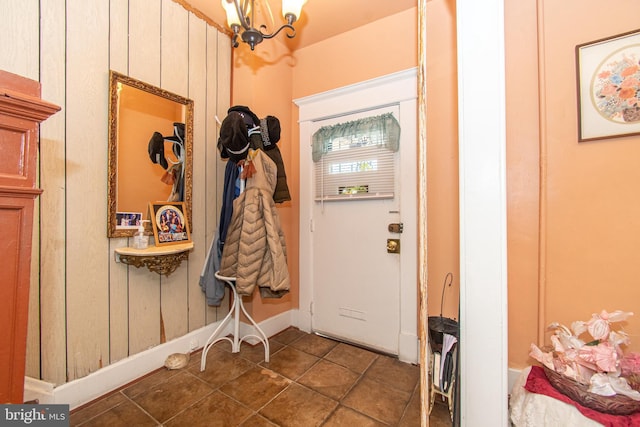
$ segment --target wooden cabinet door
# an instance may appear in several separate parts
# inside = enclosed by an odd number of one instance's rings
[[[41,100],[39,82],[0,70],[0,253],[2,257],[0,279],[0,403],[23,403],[26,343],[31,265],[34,201],[42,191],[36,188],[36,165],[38,145],[38,124],[61,108]]]
[[[0,227],[2,235],[0,239],[0,253],[2,257],[2,273],[0,277],[0,342],[0,402],[22,403],[24,380],[30,273],[30,268],[33,210],[33,197],[16,196],[16,194],[4,193],[0,189]]]

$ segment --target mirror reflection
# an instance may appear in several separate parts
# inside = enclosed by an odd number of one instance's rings
[[[184,201],[188,218],[191,223],[192,160],[193,101],[111,70],[110,77],[109,140],[108,237],[126,237],[133,236],[142,220],[149,219],[149,203],[159,201]]]

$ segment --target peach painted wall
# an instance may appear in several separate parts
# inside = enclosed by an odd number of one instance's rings
[[[459,294],[459,220],[457,102],[456,19],[455,0],[435,0],[427,3],[427,115],[426,119],[427,131],[427,273],[428,315],[433,316],[441,315],[458,320]],[[451,286],[444,287],[446,276],[450,271],[452,275]]]
[[[549,339],[543,329],[552,321],[568,323],[604,309],[638,310],[625,327],[632,337],[631,350],[640,350],[640,322],[637,250],[640,233],[640,201],[636,196],[640,173],[637,163],[640,152],[640,136],[617,138],[595,142],[577,143],[574,45],[638,28],[640,5],[636,0],[621,0],[613,6],[603,0],[568,0],[563,2],[529,0],[505,3],[507,91],[507,149],[509,325],[509,367],[520,368],[532,362],[528,357],[529,343]],[[235,53],[233,103],[251,105],[259,115],[278,114],[291,144],[284,151],[289,182],[294,188],[294,201],[281,209],[288,244],[297,251],[298,209],[296,202],[298,175],[298,153],[297,110],[289,101],[416,66],[416,34],[406,32],[415,28],[416,8],[297,51],[294,57],[286,57],[286,51],[268,51],[267,56],[248,60],[241,50]],[[458,239],[457,96],[455,49],[455,1],[433,0],[427,3],[428,209],[428,259],[429,313],[439,315],[442,283],[447,272],[454,273],[454,286],[446,291],[444,315],[457,318],[459,251]],[[297,306],[297,282],[289,300],[273,304],[254,300],[253,313],[260,320]],[[297,280],[297,254],[289,250],[292,279]],[[276,42],[256,48],[281,49]]]
[[[258,116],[275,115],[280,119],[283,133],[279,146],[282,152],[293,201],[278,206],[288,248],[288,261],[292,284],[290,294],[282,300],[265,300],[255,294],[251,303],[245,305],[256,320],[260,321],[298,306],[298,270],[299,206],[298,202],[299,156],[298,112],[291,100],[371,79],[417,66],[417,9],[411,9],[296,51],[292,55],[280,42],[268,41],[257,46],[254,52],[244,45],[234,51],[233,70],[232,105],[249,105]]]
[[[544,1],[542,15],[543,57],[541,86],[543,95],[541,136],[543,183],[541,195],[542,231],[544,238],[541,245],[541,313],[544,326],[552,321],[567,323],[575,319],[588,319],[591,314],[602,309],[636,311],[626,327],[632,338],[631,350],[640,351],[640,265],[638,261],[640,234],[640,200],[638,196],[640,145],[640,136],[635,136],[578,143],[574,49],[576,45],[633,30],[639,29],[640,3],[634,0],[620,0],[612,3],[601,0],[569,0],[564,2]],[[566,25],[573,22],[581,25]]]
[[[627,0],[611,3],[600,0],[541,1],[529,0],[507,5],[507,111],[509,306],[509,364],[513,367],[522,367],[530,363],[528,348],[530,342],[549,343],[545,327],[554,320],[567,325],[576,320],[588,320],[595,311],[618,309],[637,312],[624,327],[632,341],[629,351],[640,350],[640,288],[637,283],[640,276],[640,266],[637,261],[640,232],[640,202],[636,196],[640,172],[637,163],[640,152],[640,136],[613,138],[595,142],[578,142],[576,75],[574,49],[579,44],[637,29],[640,5],[637,1]],[[581,25],[566,25],[573,22]]]
[[[244,303],[246,308],[257,322],[298,307],[298,243],[299,231],[298,178],[296,172],[298,155],[297,146],[297,127],[291,121],[292,98],[291,83],[295,60],[282,43],[272,40],[267,40],[252,50],[243,43],[233,51],[232,98],[231,105],[246,105],[260,118],[271,115],[279,118],[281,126],[281,140],[277,143],[283,157],[288,184],[292,200],[278,205],[278,211],[286,242],[288,263],[291,282],[290,293],[280,299],[262,299],[257,291],[253,294],[251,302]]]
[[[528,0],[520,2],[505,2],[506,98],[507,182],[508,308],[509,365],[513,367],[522,367],[527,364],[529,345],[537,340],[538,322],[538,283],[539,264],[538,257],[539,227],[539,106],[537,54],[537,37],[536,0]]]
[[[296,51],[297,61],[293,70],[293,99],[315,94],[368,80],[417,66],[417,8],[413,8],[371,23]]]
[[[120,94],[117,162],[118,166],[117,199],[117,207],[118,211],[142,213],[143,219],[148,219],[148,210],[149,202],[167,200],[171,194],[172,186],[160,181],[166,170],[151,161],[148,152],[148,143],[155,131],[159,132],[164,136],[173,136],[173,123],[184,121],[184,107],[174,102],[128,86],[124,86]],[[172,150],[172,143],[165,141],[165,159],[173,161],[177,160]],[[141,105],[145,105],[145,109],[140,109]]]

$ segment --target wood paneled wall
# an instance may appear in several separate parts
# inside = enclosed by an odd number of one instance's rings
[[[231,50],[229,37],[172,0],[2,0],[0,10],[4,22],[0,29],[0,68],[42,82],[42,99],[62,106],[62,111],[41,126],[40,177],[40,187],[44,189],[36,216],[32,273],[27,375],[57,384],[80,378],[103,367],[221,319],[228,311],[226,301],[218,309],[207,306],[198,282],[217,225],[223,170],[215,145],[218,130],[215,117],[224,118],[230,101]],[[107,239],[108,77],[111,69],[194,100],[193,222],[192,237],[195,247],[188,261],[168,277],[114,262],[114,248],[133,244],[127,238]]]

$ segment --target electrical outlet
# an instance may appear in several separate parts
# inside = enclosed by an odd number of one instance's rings
[[[191,351],[196,350],[198,347],[198,340],[196,339],[192,339],[189,344],[190,348]]]

